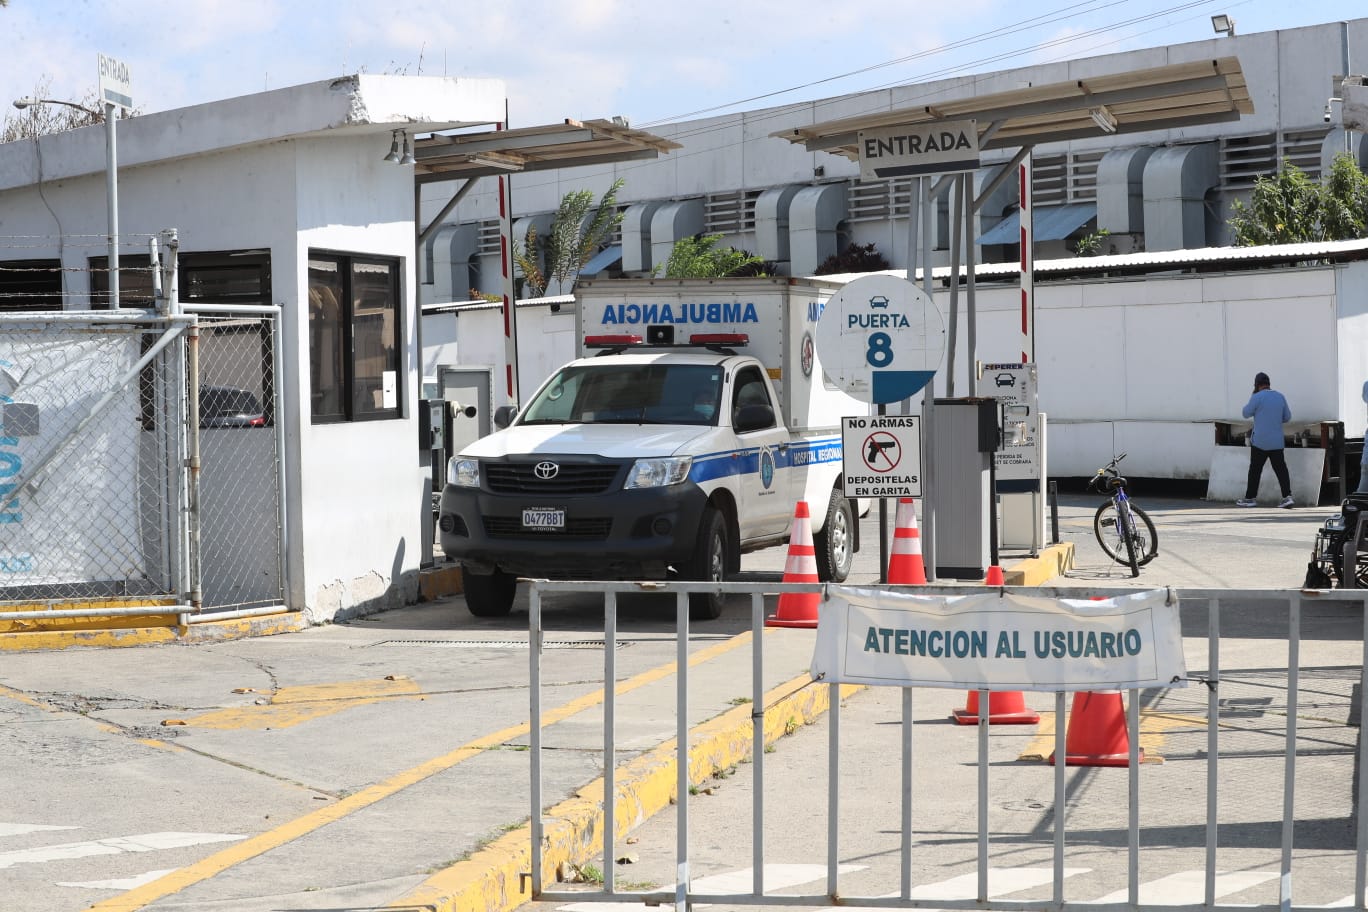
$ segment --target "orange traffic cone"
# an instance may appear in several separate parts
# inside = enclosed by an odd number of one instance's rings
[[[895,534],[891,550],[886,582],[892,584],[927,584],[915,508],[913,498],[900,498],[897,506]]]
[[[988,724],[1036,724],[1039,720],[1039,714],[1026,708],[1023,693],[1019,691],[990,691],[988,705]],[[975,725],[979,723],[980,702],[978,690],[969,690],[966,708],[952,711],[954,720],[960,725]]]
[[[815,583],[819,581],[807,502],[800,500],[796,505],[785,569],[782,583]],[[818,608],[821,596],[818,592],[805,593],[780,593],[776,614],[766,618],[766,626],[777,627],[816,628],[818,623]]]
[[[1039,714],[1026,708],[1023,693],[1019,691],[989,691],[988,724],[1036,724],[1039,720]],[[978,725],[980,706],[978,690],[969,690],[965,709],[953,710],[953,718],[959,725]],[[1000,587],[1005,585],[1002,568],[994,563],[988,568],[983,585],[987,587]]]
[[[1129,765],[1129,739],[1121,691],[1075,692],[1069,719],[1066,740],[1066,766],[1104,766],[1125,767]],[[1048,761],[1053,765],[1056,756],[1052,753]],[[1138,753],[1138,759],[1143,760],[1143,748]]]

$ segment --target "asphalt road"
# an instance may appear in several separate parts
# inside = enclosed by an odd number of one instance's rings
[[[529,660],[525,591],[509,619],[474,619],[457,597],[282,636],[198,645],[8,654],[0,658],[0,748],[7,787],[0,790],[0,895],[4,911],[223,910],[234,912],[408,908],[445,872],[516,829],[528,816]],[[1331,508],[1279,511],[1136,494],[1160,531],[1160,554],[1138,580],[1107,560],[1091,537],[1093,498],[1061,497],[1060,537],[1075,546],[1075,567],[1051,585],[1089,588],[1178,587],[1284,588],[1300,585],[1316,528]],[[562,717],[544,733],[544,776],[547,804],[569,797],[602,773],[603,610],[593,597],[553,595],[546,598],[543,711]],[[1228,657],[1250,679],[1238,695],[1257,715],[1241,752],[1273,769],[1226,767],[1261,795],[1236,834],[1265,847],[1281,777],[1275,729],[1287,658],[1285,609],[1227,605]],[[616,676],[631,687],[617,698],[619,763],[674,737],[674,604],[667,596],[631,596],[620,599]],[[947,877],[962,874],[973,831],[974,729],[946,728],[945,715],[963,694],[919,690],[916,719],[937,736],[918,739],[918,828],[946,851],[926,860]],[[1303,665],[1319,669],[1327,730],[1315,734],[1326,758],[1323,841],[1338,845],[1350,757],[1341,720],[1361,659],[1362,617],[1311,608],[1307,622],[1327,626],[1304,644]],[[749,604],[736,598],[721,619],[691,628],[690,721],[696,725],[744,705],[750,692]],[[797,825],[822,810],[821,774],[809,766],[824,750],[820,724],[798,729],[767,755],[778,815],[771,859],[822,864],[825,835]],[[991,765],[1004,790],[993,811],[993,826],[1034,835],[1006,867],[1037,867],[1048,773],[1014,754],[1038,731],[994,737]],[[890,775],[888,695],[866,691],[847,702],[848,742],[867,765],[846,768],[851,781],[880,782]],[[1167,789],[1146,798],[1149,814],[1200,803],[1203,743],[1192,733],[1162,749],[1189,762],[1145,765],[1146,784],[1162,771]],[[725,873],[748,866],[749,852],[722,839],[747,812],[702,802],[692,827],[712,855],[696,872]],[[897,830],[887,787],[848,806],[870,826],[841,839],[852,864],[888,854],[889,833]],[[765,634],[765,688],[802,676],[811,655],[812,631],[771,630]],[[1079,807],[1124,808],[1114,776],[1072,773]],[[1083,814],[1082,821],[1093,870],[1116,853],[1115,823]],[[643,828],[639,881],[656,886],[674,881],[671,852],[649,854]],[[852,582],[878,579],[877,518],[870,516]],[[747,557],[746,579],[780,579],[784,548]],[[1189,688],[1154,707],[1199,713],[1205,700]],[[869,865],[854,883],[881,890],[886,870]],[[1203,656],[1205,626],[1193,617],[1191,649]],[[743,795],[738,774],[714,791]],[[1189,871],[1183,860],[1158,862],[1155,870]],[[1193,822],[1173,820],[1190,842]],[[669,828],[668,813],[645,826]]]

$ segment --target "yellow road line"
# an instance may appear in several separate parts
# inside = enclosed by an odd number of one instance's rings
[[[416,699],[421,697],[420,687],[410,678],[397,676],[391,679],[377,679],[280,688],[271,694],[269,703],[228,708],[185,719],[183,724],[192,727],[223,730],[259,730],[287,728],[351,708],[397,698]]]
[[[530,826],[524,824],[468,858],[436,874],[385,908],[431,912],[506,912],[532,899],[524,875],[531,870]],[[604,780],[600,778],[543,814],[542,883],[554,883],[557,869],[562,862],[581,864],[601,855],[604,845]],[[677,742],[674,738],[617,770],[614,832],[620,836],[677,799]],[[718,772],[752,755],[753,739],[752,707],[746,703],[689,731],[689,783],[700,784]],[[814,685],[806,673],[769,691],[764,698],[764,744],[769,744],[813,720],[828,709],[830,685]],[[841,699],[864,689],[863,685],[841,685]]]
[[[1166,744],[1166,733],[1173,731],[1205,726],[1205,719],[1164,712],[1150,712],[1141,710],[1139,722],[1139,743],[1145,754],[1144,762],[1163,762],[1162,751]],[[1035,735],[1018,756],[1019,761],[1047,761],[1055,749],[1056,724],[1054,711],[1042,711]]]
[[[365,808],[483,752],[530,732],[530,722],[524,722],[484,736],[451,751],[271,830],[264,832],[123,894],[89,906],[86,912],[137,912],[153,902],[204,881],[232,867],[283,845]],[[604,702],[605,690],[600,689],[543,713],[543,728]],[[693,667],[750,642],[753,636],[747,632],[703,649],[689,657],[688,664]],[[667,677],[677,671],[675,662],[642,673],[616,686],[615,692],[621,695]]]

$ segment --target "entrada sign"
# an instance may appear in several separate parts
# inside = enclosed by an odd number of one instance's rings
[[[963,120],[877,128],[858,132],[858,144],[862,179],[876,179],[900,176],[977,170],[981,162],[976,120]]]

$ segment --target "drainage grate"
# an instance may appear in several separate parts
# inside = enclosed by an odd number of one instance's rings
[[[396,647],[428,647],[437,648],[527,650],[530,643],[523,641],[510,641],[424,640],[388,640],[370,644],[371,647],[391,646]],[[602,650],[605,646],[605,640],[579,640],[575,641],[544,641],[542,645],[543,649],[593,649]],[[627,641],[616,641],[616,648],[624,648],[632,644]]]

